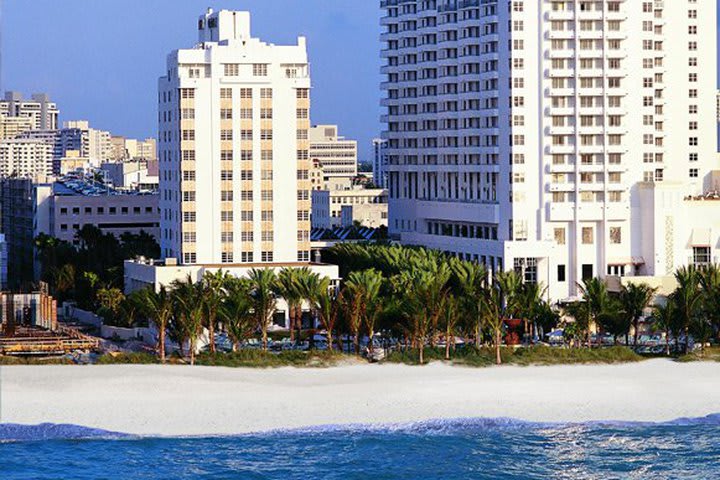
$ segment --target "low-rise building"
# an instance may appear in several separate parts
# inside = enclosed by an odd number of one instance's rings
[[[107,162],[102,164],[100,168],[107,173],[109,179],[116,188],[143,190],[158,190],[159,180],[158,164],[157,160],[130,160],[122,162]]]
[[[53,193],[50,205],[52,222],[50,235],[72,243],[76,243],[76,232],[88,224],[94,226],[106,233],[111,233],[119,237],[124,233],[138,234],[144,231],[159,240],[159,197],[157,193],[125,192],[85,183],[78,183],[71,181],[60,181],[53,184]]]
[[[346,190],[312,190],[312,209],[311,222],[313,228],[330,228],[342,226],[350,226],[356,222],[366,226],[376,228],[382,226],[387,226],[387,201],[388,197],[387,190],[379,189],[362,189],[357,188]],[[343,207],[346,207],[346,216],[349,220],[349,224],[343,224]]]
[[[169,286],[174,280],[184,280],[189,277],[196,282],[201,280],[206,273],[214,273],[220,270],[236,277],[247,277],[252,269],[270,269],[276,272],[283,268],[308,268],[313,272],[323,277],[328,277],[331,281],[331,286],[337,286],[339,279],[339,267],[335,265],[316,263],[299,262],[295,263],[286,263],[228,264],[179,265],[175,259],[168,259],[164,261],[140,258],[124,261],[124,284],[126,294],[148,287],[158,289],[162,286]],[[289,315],[287,303],[281,298],[277,298],[276,312],[273,317],[273,324],[276,328],[285,329],[289,328]],[[309,316],[309,305],[304,305],[304,318]]]

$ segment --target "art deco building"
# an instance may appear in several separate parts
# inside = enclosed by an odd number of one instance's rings
[[[308,137],[310,110],[310,80],[305,38],[299,37],[297,45],[283,46],[269,44],[251,36],[249,12],[210,11],[198,19],[199,41],[195,47],[173,51],[168,57],[166,75],[159,79],[159,130],[158,147],[160,167],[161,246],[164,257],[185,264],[237,264],[299,262],[310,262],[310,166]]]

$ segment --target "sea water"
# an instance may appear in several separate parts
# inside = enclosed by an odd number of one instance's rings
[[[204,438],[159,438],[137,437],[64,425],[43,425],[32,427],[0,424],[0,479],[94,479],[364,479],[709,479],[720,478],[720,415],[698,419],[686,419],[663,424],[625,423],[535,424],[503,419],[436,421],[405,425],[327,427],[305,430]]]

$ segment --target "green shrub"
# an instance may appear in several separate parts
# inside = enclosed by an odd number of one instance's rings
[[[96,363],[100,365],[123,364],[155,364],[159,363],[159,359],[156,355],[149,353],[120,353],[115,355],[107,354],[103,355],[98,358]]]
[[[210,366],[237,367],[262,368],[275,368],[288,366],[301,367],[322,367],[333,366],[346,357],[338,352],[316,351],[309,352],[301,351],[284,351],[277,353],[269,352],[253,349],[242,349],[236,352],[222,353],[201,353],[196,358],[196,364]]]

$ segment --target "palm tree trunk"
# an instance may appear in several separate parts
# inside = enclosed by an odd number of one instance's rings
[[[368,345],[369,353],[372,354],[374,350],[374,346],[373,339],[374,333],[373,329],[369,329],[369,341]]]
[[[446,331],[446,339],[445,358],[446,360],[450,360],[450,330],[449,327]],[[454,342],[454,337],[453,339],[453,344]]]
[[[195,362],[195,340],[191,338],[190,345],[190,362],[191,366],[194,366]]]
[[[501,365],[502,363],[500,346],[501,344],[501,329],[496,329],[495,336],[496,361],[496,365]]]
[[[333,350],[333,338],[332,329],[328,329],[327,332],[327,348],[329,352],[332,352]]]
[[[165,355],[165,327],[164,322],[162,322],[160,327],[159,336],[159,354],[161,362],[161,363],[165,363],[166,360]]]
[[[293,307],[289,307],[289,323],[290,337],[290,341],[293,342],[295,341],[295,312],[294,305]]]
[[[208,317],[208,327],[209,347],[210,353],[215,353],[216,349],[214,333],[215,315],[211,313]]]
[[[481,323],[478,321],[475,325],[475,340],[476,348],[479,349],[481,348]]]
[[[424,342],[420,342],[419,345],[419,363],[420,365],[424,364]]]
[[[359,330],[356,330],[354,334],[354,342],[355,354],[359,356],[360,354],[359,332]]]
[[[634,346],[637,347],[639,335],[639,319],[633,319],[634,335]]]
[[[261,331],[262,329],[262,346],[263,352],[267,352],[268,348],[267,324],[266,320],[263,319],[262,324]]]

